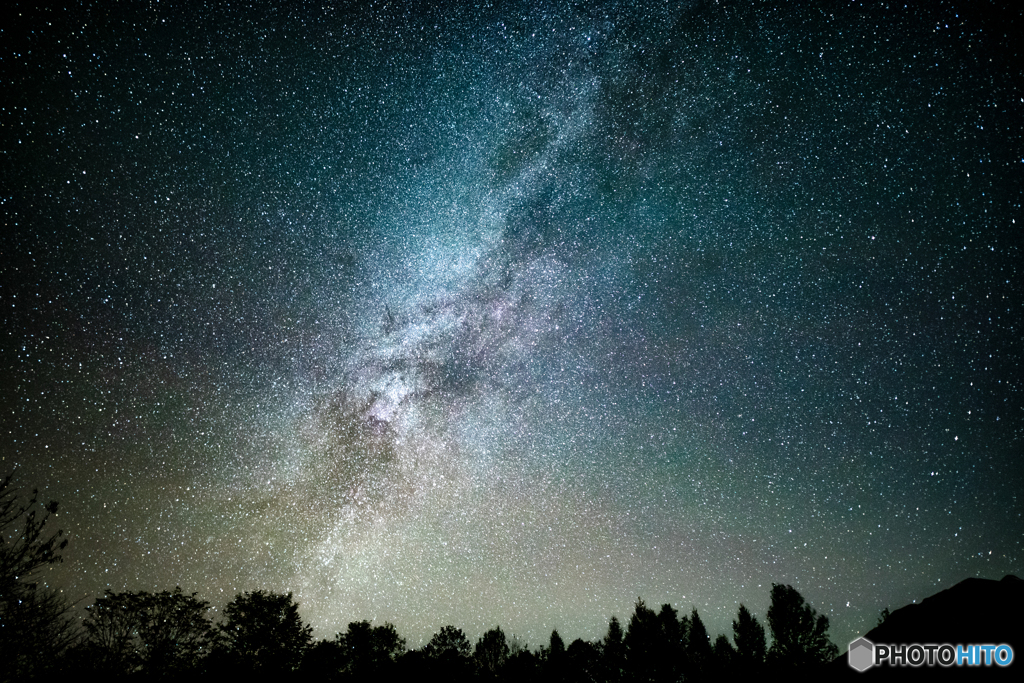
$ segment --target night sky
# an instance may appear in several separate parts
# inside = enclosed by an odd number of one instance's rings
[[[971,577],[1024,576],[1024,396],[1022,392],[1024,105],[1020,14],[978,2],[902,4],[548,3],[423,7],[427,3],[267,4],[107,2],[41,9],[23,6],[0,30],[0,213],[4,226],[0,249],[0,469],[62,504],[58,524],[71,535],[64,562],[44,578],[82,606],[104,590],[192,590],[221,609],[240,590],[293,591],[317,637],[331,636],[353,620],[392,621],[413,647],[450,622],[474,639],[497,623],[536,648],[555,627],[566,639],[601,637],[612,614],[627,620],[637,599],[699,611],[711,633],[729,632],[741,601],[763,621],[772,582],[791,584],[832,621],[831,637],[841,647],[893,609]]]

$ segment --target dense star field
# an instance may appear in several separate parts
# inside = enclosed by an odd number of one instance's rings
[[[1024,574],[1021,197],[1024,180],[1020,15],[982,3],[907,8],[885,4],[538,3],[408,9],[401,3],[270,6],[155,2],[18,9],[0,33],[2,385],[0,469],[62,504],[58,520],[72,540],[45,582],[85,605],[104,590],[194,590],[220,608],[242,590],[292,591],[320,638],[355,620],[392,621],[413,647],[450,622],[474,639],[496,623],[535,647],[555,628],[568,640],[602,636],[612,615],[628,619],[636,599],[698,609],[712,635],[729,632],[741,601],[763,621],[772,582],[791,584],[832,622],[831,638],[842,647],[880,614],[969,578]]]

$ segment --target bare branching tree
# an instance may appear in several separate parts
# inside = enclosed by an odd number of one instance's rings
[[[40,505],[37,490],[27,497],[13,486],[13,472],[0,481],[0,659],[4,664],[0,680],[31,679],[55,669],[61,657],[79,636],[70,613],[71,606],[60,593],[38,585],[38,574],[41,569],[61,561],[61,553],[68,544],[61,530],[52,531],[52,518],[57,515],[58,503]]]

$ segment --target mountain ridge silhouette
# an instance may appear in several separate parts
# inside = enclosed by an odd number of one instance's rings
[[[893,611],[884,622],[866,632],[862,637],[876,644],[896,644],[927,643],[959,645],[986,644],[1007,644],[1013,648],[1014,658],[1009,666],[902,666],[874,666],[860,673],[848,665],[848,649],[830,664],[831,673],[846,679],[850,677],[943,679],[986,678],[1018,679],[1024,667],[1020,660],[1024,657],[1024,581],[1014,575],[1008,575],[999,580],[976,578],[967,578],[949,588]]]

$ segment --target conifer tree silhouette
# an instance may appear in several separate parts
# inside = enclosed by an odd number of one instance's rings
[[[656,614],[642,600],[638,598],[624,638],[626,671],[625,676],[626,680],[639,681],[651,681],[656,679],[656,659],[660,638],[660,625]]]
[[[733,621],[733,635],[736,647],[736,658],[738,667],[742,670],[749,673],[760,669],[764,664],[766,653],[765,631],[763,625],[749,611],[742,603],[739,608],[737,619]]]
[[[711,642],[707,630],[696,609],[693,607],[689,621],[689,628],[686,648],[688,677],[692,680],[703,680],[713,671],[713,655]]]
[[[619,683],[622,679],[625,663],[625,655],[624,634],[620,623],[616,616],[612,616],[609,622],[608,630],[602,642],[602,657],[606,680],[610,683]]]

